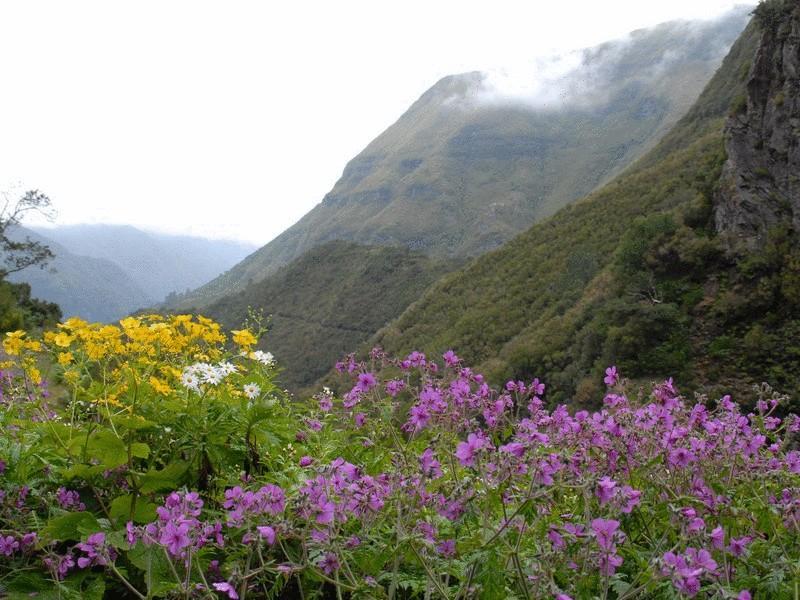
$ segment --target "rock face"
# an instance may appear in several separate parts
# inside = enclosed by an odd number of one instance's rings
[[[748,76],[746,99],[741,99],[726,123],[726,147],[728,158],[723,171],[719,196],[715,208],[715,222],[718,232],[726,238],[729,248],[735,252],[760,248],[765,243],[768,231],[775,226],[789,226],[800,232],[800,5],[794,0],[764,2],[755,14],[762,28],[761,42]]]

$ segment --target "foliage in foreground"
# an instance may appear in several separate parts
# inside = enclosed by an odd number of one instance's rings
[[[729,395],[717,401],[683,398],[668,380],[646,392],[632,388],[612,366],[605,373],[606,392],[601,411],[570,413],[563,405],[547,411],[544,383],[511,381],[496,391],[449,351],[438,364],[418,352],[396,361],[375,350],[367,364],[348,359],[336,366],[354,385],[341,399],[324,392],[307,405],[290,405],[272,383],[276,370],[270,355],[252,351],[258,337],[247,330],[233,332],[233,350],[225,351],[226,336],[208,319],[181,316],[129,318],[114,326],[92,325],[73,319],[38,340],[16,331],[5,338],[4,349],[17,360],[2,376],[0,465],[0,589],[13,598],[181,597],[186,598],[619,598],[647,597],[796,598],[800,571],[800,454],[795,448],[800,418],[779,415],[782,398],[764,385],[755,413],[743,414]],[[40,370],[53,363],[55,379],[70,391],[63,401],[50,396]]]

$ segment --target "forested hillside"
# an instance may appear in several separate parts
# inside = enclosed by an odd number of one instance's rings
[[[772,61],[794,35],[787,21],[777,31],[757,18],[737,43],[694,107],[658,147],[625,174],[595,193],[538,224],[497,251],[484,256],[465,269],[445,278],[373,340],[393,352],[420,349],[435,353],[451,348],[490,372],[493,379],[542,377],[556,390],[551,399],[585,403],[597,393],[600,382],[593,375],[601,365],[616,364],[630,377],[647,379],[673,375],[682,383],[716,384],[713,391],[765,381],[797,396],[800,359],[798,308],[800,304],[800,264],[791,210],[763,231],[764,241],[756,251],[730,253],[725,242],[728,232],[715,226],[714,213],[721,201],[721,173],[738,167],[726,159],[732,136],[742,118],[755,110],[753,92],[766,86],[775,93],[764,101],[778,106],[797,89],[797,72],[787,60],[780,73],[753,67],[757,46],[773,48],[769,60],[761,57],[757,65]],[[760,186],[770,186],[771,173],[761,171]],[[787,127],[791,120],[785,116],[777,127]]]
[[[350,242],[336,241],[315,248],[269,277],[209,306],[202,312],[235,330],[247,320],[250,309],[263,313],[268,331],[263,347],[273,353],[283,369],[279,380],[294,390],[310,385],[326,372],[342,355],[356,348],[418,298],[436,280],[459,265],[458,261],[432,258],[403,248],[358,245]]]

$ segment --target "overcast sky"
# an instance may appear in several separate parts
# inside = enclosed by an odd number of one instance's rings
[[[0,12],[0,190],[38,188],[49,194],[59,212],[58,223],[100,222],[133,224],[166,231],[267,242],[301,217],[332,187],[347,161],[400,116],[415,99],[442,76],[458,72],[518,65],[534,58],[592,45],[623,36],[628,31],[676,18],[710,18],[737,3],[726,0],[540,0],[471,2],[467,0],[344,1],[226,1],[2,0]]]

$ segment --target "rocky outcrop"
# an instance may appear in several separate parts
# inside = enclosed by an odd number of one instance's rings
[[[715,208],[715,223],[718,231],[726,240],[732,251],[744,251],[761,247],[765,242],[770,228],[787,225],[800,233],[800,7],[795,0],[772,0],[762,4],[755,13],[762,29],[762,37],[748,77],[746,97],[735,103],[726,125],[726,148],[728,157],[722,174],[721,185]]]

